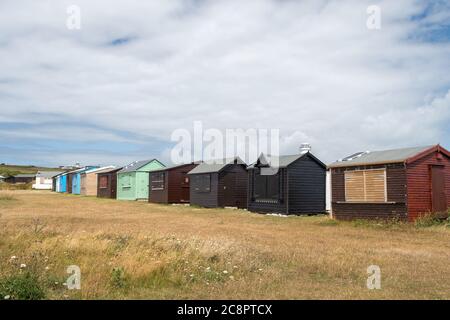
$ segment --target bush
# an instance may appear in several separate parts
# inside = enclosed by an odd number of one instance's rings
[[[397,229],[402,227],[405,225],[405,221],[402,220],[398,218],[390,218],[388,219],[356,219],[351,221],[351,224],[355,227],[364,227],[378,229]]]
[[[9,194],[1,194],[0,197],[0,201],[12,201],[17,199],[13,196]]]
[[[23,184],[17,183],[19,184],[1,183],[0,186],[0,190],[31,190],[32,188],[32,183]]]
[[[441,213],[431,213],[425,214],[421,216],[415,220],[415,226],[418,227],[428,227],[442,225],[450,226],[450,219],[449,212],[447,212],[446,216]]]
[[[112,269],[110,284],[113,288],[118,289],[126,289],[128,286],[128,278],[126,277],[124,269],[120,267],[117,267]]]
[[[45,290],[42,288],[38,277],[29,272],[25,272],[20,274],[14,275],[0,280],[0,296],[2,299],[9,296],[9,299],[28,300],[40,300],[46,298]]]

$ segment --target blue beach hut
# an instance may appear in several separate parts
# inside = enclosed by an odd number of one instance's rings
[[[81,174],[85,172],[90,170],[100,168],[97,166],[87,166],[85,167],[74,172],[73,171],[72,180],[72,194],[80,195],[81,193]]]
[[[67,192],[67,174],[62,174],[59,178],[59,191],[60,193],[64,193]]]

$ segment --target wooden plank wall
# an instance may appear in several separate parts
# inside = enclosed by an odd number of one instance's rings
[[[332,213],[335,218],[348,220],[358,218],[392,218],[407,219],[407,187],[406,170],[404,164],[388,164],[390,165],[367,166],[362,166],[345,168],[335,168],[331,169],[332,190]],[[387,203],[351,203],[345,202],[345,181],[344,174],[345,170],[364,170],[367,169],[386,169]]]
[[[326,169],[312,158],[306,155],[288,166],[287,171],[289,188],[288,186],[289,197],[288,208],[289,214],[306,214],[325,213],[326,199]]]
[[[230,165],[223,171],[219,173],[218,190],[219,206],[223,207],[228,206],[242,208],[247,208],[247,179],[247,169],[242,165]],[[228,174],[233,174],[235,179],[234,186],[228,186],[234,189],[234,194],[233,199],[225,199],[224,192],[225,180],[225,176]]]
[[[430,165],[443,165],[445,174],[445,189],[447,202],[447,206],[450,207],[450,159],[443,154],[438,157],[438,151],[407,165],[408,197],[409,220],[413,220],[422,214],[431,212],[432,208],[431,195],[431,186]]]
[[[210,192],[199,192],[195,190],[196,185],[195,184],[195,179],[192,179],[194,175],[190,175],[190,202],[192,205],[196,205],[204,207],[218,207],[219,203],[218,202],[218,173],[211,173],[211,188]]]

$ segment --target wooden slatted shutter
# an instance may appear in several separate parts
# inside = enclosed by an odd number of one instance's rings
[[[346,171],[345,174],[345,191],[346,201],[351,202],[360,202],[365,201],[364,175],[364,171]]]
[[[385,170],[368,170],[364,172],[365,176],[365,186],[366,202],[386,202],[385,181]]]
[[[345,198],[347,202],[387,202],[386,181],[386,173],[385,169],[375,169],[373,170],[367,170],[345,171]]]

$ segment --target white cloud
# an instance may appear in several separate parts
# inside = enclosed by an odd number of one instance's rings
[[[98,140],[124,141],[115,130],[128,132],[138,140],[160,139],[168,141],[172,130],[179,128],[191,129],[193,120],[202,120],[205,127],[230,128],[280,128],[283,134],[282,151],[292,153],[305,138],[313,145],[313,150],[327,162],[359,150],[450,142],[447,125],[450,121],[448,91],[450,87],[450,48],[448,43],[411,41],[424,22],[412,20],[411,16],[420,14],[428,4],[421,1],[401,0],[376,1],[382,10],[382,29],[374,32],[366,28],[366,8],[374,1],[286,1],[264,0],[237,1],[57,1],[30,1],[4,0],[0,5],[0,122],[23,122],[39,124],[54,118],[101,128],[101,133],[87,132],[83,136]],[[66,30],[66,7],[73,4],[81,6],[82,28],[79,32]],[[55,127],[44,131],[32,130],[26,134],[42,138],[52,135],[64,140],[74,140],[64,132],[64,127]],[[448,11],[431,10],[427,23],[443,23]],[[130,37],[131,41],[118,46],[108,46],[113,40]]]

